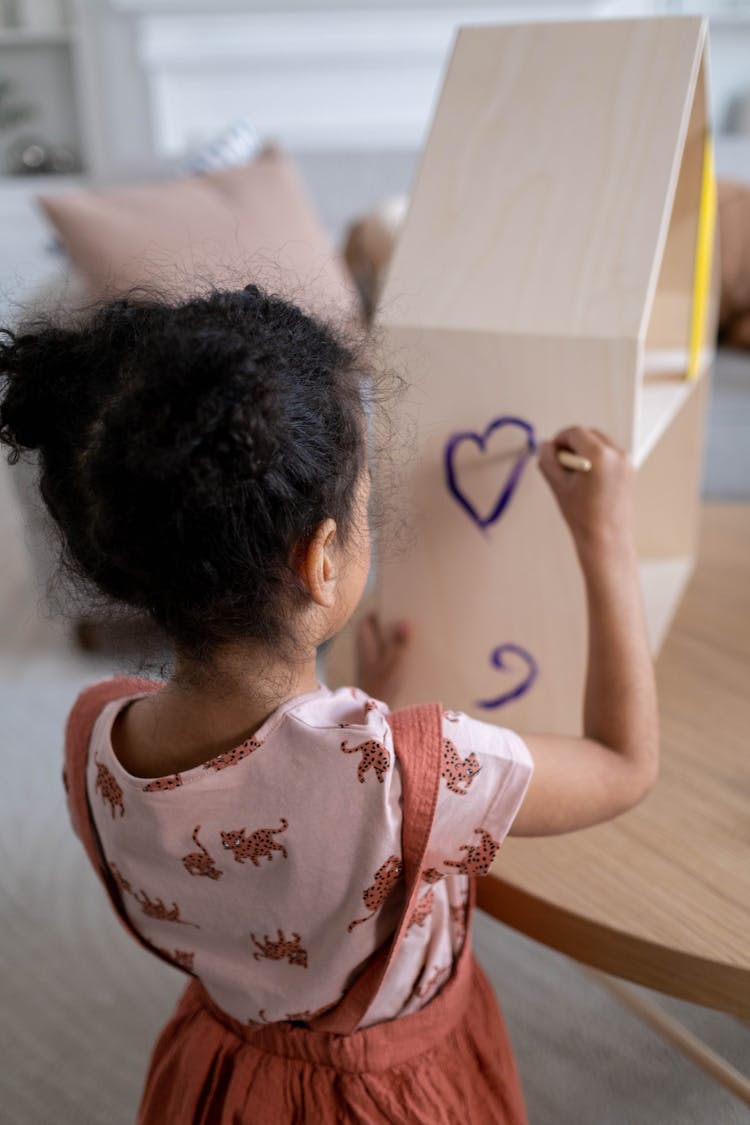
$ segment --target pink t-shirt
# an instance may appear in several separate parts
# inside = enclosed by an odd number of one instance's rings
[[[134,927],[153,945],[198,976],[217,1005],[242,1023],[309,1019],[338,1002],[368,957],[395,929],[404,904],[401,870],[401,776],[385,705],[355,688],[320,689],[282,704],[250,739],[223,755],[171,777],[148,780],[128,774],[114,755],[109,734],[117,712],[145,691],[106,704],[94,724],[87,770],[87,789],[101,843]],[[527,748],[517,734],[455,712],[444,712],[442,774],[435,818],[423,869],[423,890],[401,947],[360,1027],[408,1014],[424,1006],[448,978],[464,938],[469,876],[485,874],[523,799],[534,766]]]

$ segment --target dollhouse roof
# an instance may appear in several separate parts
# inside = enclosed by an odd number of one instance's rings
[[[385,324],[546,337],[643,338],[650,318],[687,138],[706,127],[702,67],[707,24],[701,18],[677,18],[475,27],[459,31],[418,173],[406,222],[389,270],[379,316]],[[694,232],[692,226],[683,270],[692,271]]]

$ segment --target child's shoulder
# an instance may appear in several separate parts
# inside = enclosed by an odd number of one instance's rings
[[[388,729],[387,717],[389,713],[388,705],[382,701],[374,698],[357,687],[347,686],[332,690],[324,690],[302,699],[287,712],[292,718],[308,727],[324,730],[358,728],[369,733],[370,737],[381,735]]]
[[[393,740],[392,727],[392,712],[386,703],[353,686],[346,686],[335,690],[322,689],[316,693],[303,697],[286,712],[292,718],[309,729],[321,731],[349,730],[359,738],[379,741],[391,745]],[[521,764],[530,765],[530,755],[521,737],[514,731],[480,720],[460,711],[442,710],[443,754],[449,756],[472,754],[516,761]]]

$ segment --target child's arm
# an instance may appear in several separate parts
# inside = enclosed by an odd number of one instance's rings
[[[644,620],[632,528],[632,471],[625,454],[598,432],[577,427],[564,432],[542,447],[538,465],[551,487],[573,536],[586,584],[589,626],[588,666],[584,706],[584,738],[539,735],[523,736],[534,761],[534,772],[527,793],[510,831],[516,835],[544,835],[569,831],[609,819],[638,803],[655,782],[658,768],[658,715],[654,674]],[[558,463],[555,451],[563,446],[592,460],[592,470],[587,473],[565,471]]]
[[[542,446],[538,465],[552,489],[573,537],[586,583],[589,626],[588,666],[584,706],[584,738],[522,734],[535,765],[530,783],[509,832],[516,835],[543,835],[567,832],[611,818],[638,803],[656,781],[658,762],[658,715],[653,667],[646,633],[632,532],[632,470],[626,455],[599,432],[575,427]],[[372,614],[359,625],[358,644],[359,685],[375,697],[388,701],[399,682],[408,653],[409,627],[406,622],[384,630]],[[568,471],[559,465],[555,451],[565,447],[591,460],[591,472]]]

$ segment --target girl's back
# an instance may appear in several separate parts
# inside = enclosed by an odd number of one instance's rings
[[[352,687],[333,692],[322,688],[281,705],[259,729],[230,750],[182,772],[155,778],[133,777],[118,761],[111,739],[114,721],[134,700],[127,696],[106,706],[95,723],[88,762],[87,789],[99,836],[134,928],[178,964],[196,973],[218,1006],[244,1024],[308,1020],[336,1004],[359,969],[395,930],[404,905],[401,830],[402,782],[385,704]],[[527,749],[517,736],[452,712],[442,718],[446,749],[433,831],[425,857],[420,898],[404,942],[362,1027],[421,1009],[445,982],[465,939],[469,876],[485,874],[522,800],[532,769]]]
[[[575,427],[541,448],[539,463],[574,537],[588,595],[590,652],[582,737],[520,736],[434,705],[391,713],[386,705],[408,651],[408,628],[365,619],[359,630],[359,687],[330,692],[317,681],[317,651],[350,618],[361,596],[370,566],[368,434],[378,381],[361,350],[294,306],[250,286],[238,293],[214,293],[175,305],[146,297],[104,305],[77,326],[39,325],[0,344],[0,437],[13,451],[39,450],[40,492],[61,533],[64,562],[90,589],[149,615],[174,643],[174,666],[167,682],[107,680],[82,692],[67,724],[65,777],[73,823],[123,922],[138,941],[188,974],[191,982],[153,1050],[138,1125],[306,1121],[519,1123],[525,1120],[518,1076],[497,1002],[470,949],[473,878],[486,873],[505,835],[563,832],[612,816],[637,802],[655,780],[657,755],[655,696],[632,541],[627,459],[602,435]],[[587,459],[591,474],[567,474],[555,460],[561,446]]]

